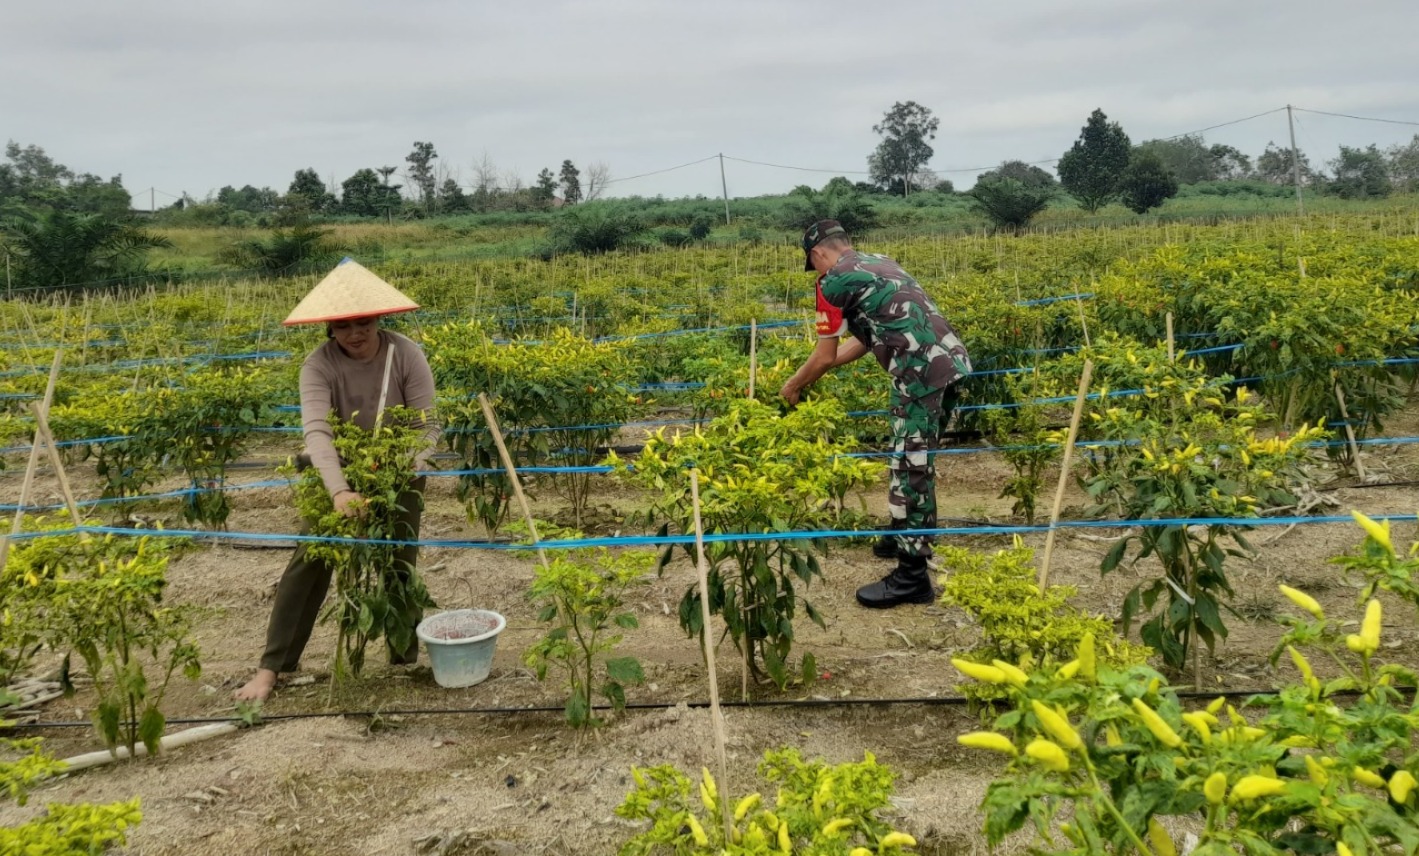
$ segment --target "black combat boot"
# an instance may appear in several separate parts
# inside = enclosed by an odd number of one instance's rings
[[[877,558],[889,560],[894,560],[898,558],[899,553],[898,540],[896,536],[892,535],[882,535],[874,543],[872,549],[872,554]]]
[[[896,568],[880,581],[862,587],[855,593],[859,603],[866,608],[889,608],[904,604],[931,604],[935,599],[935,592],[931,583],[926,557],[901,555]]]

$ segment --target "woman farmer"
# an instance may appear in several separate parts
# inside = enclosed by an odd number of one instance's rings
[[[400,334],[380,329],[380,316],[418,309],[418,305],[367,269],[347,258],[306,296],[285,320],[285,325],[325,323],[328,338],[305,359],[300,375],[301,409],[306,455],[318,470],[336,511],[349,517],[363,514],[364,498],[349,488],[333,443],[329,414],[372,431],[381,407],[403,406],[422,413],[426,444],[414,461],[415,471],[422,470],[437,441],[441,429],[434,417],[434,384],[431,370],[419,346]],[[279,582],[267,632],[265,649],[255,675],[233,695],[239,700],[264,700],[269,696],[280,673],[296,670],[330,584],[332,570],[322,561],[310,557],[304,544],[295,551]],[[424,477],[415,478],[398,504],[403,508],[394,530],[396,540],[418,540]],[[397,549],[391,573],[407,577],[414,569],[418,547],[410,545]],[[409,645],[403,650],[388,650],[391,665],[415,663],[419,646],[411,628]]]

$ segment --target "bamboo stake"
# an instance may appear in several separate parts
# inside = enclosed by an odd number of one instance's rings
[[[1076,285],[1076,291],[1075,300],[1078,310],[1081,322],[1081,326],[1086,348],[1091,346],[1089,331],[1083,304],[1084,302],[1082,297],[1079,293]],[[1092,283],[1090,287],[1094,287]]]
[[[72,491],[67,475],[51,432],[43,409],[37,401],[31,405],[36,421],[36,435],[44,444],[59,483],[62,495],[75,526],[80,527],[84,524]]]
[[[714,647],[712,639],[707,572],[708,563],[704,546],[699,493],[699,475],[697,469],[691,469],[690,476],[697,556],[696,569],[700,591],[700,602],[702,622],[702,642],[707,667],[714,739],[719,770],[720,788],[720,807],[726,842],[732,838],[732,825],[728,802],[729,793],[725,727],[720,703]]]
[[[1174,325],[1173,313],[1171,311],[1166,314],[1166,337],[1168,361],[1171,363],[1175,362],[1175,348]]]
[[[748,399],[755,399],[755,389],[757,362],[757,334],[756,319],[751,319],[750,330],[749,370],[748,391]]]
[[[7,561],[11,537],[20,533],[25,509],[28,504],[40,453],[40,436],[37,428],[33,438],[28,463],[11,529],[8,535],[0,534],[0,569],[3,569]],[[56,349],[44,396],[40,404],[46,412],[51,404],[62,359],[62,349]]]
[[[1354,463],[1357,477],[1364,483],[1366,476],[1363,464],[1360,458],[1360,454],[1353,427],[1350,422],[1344,395],[1337,372],[1332,371],[1332,377],[1334,384],[1334,388],[1348,443]]]
[[[1038,586],[1041,592],[1046,590],[1059,518],[1069,475],[1072,454],[1093,369],[1092,360],[1086,360],[1081,376],[1070,425],[1062,456],[1061,469],[1051,513],[1050,521],[1042,563],[1039,575]]]
[[[549,563],[538,537],[534,518],[522,488],[512,460],[506,446],[492,407],[485,393],[479,393],[479,401],[489,430],[492,434],[502,462],[512,486],[514,494],[523,512],[529,530],[529,534],[544,569],[549,567]]]

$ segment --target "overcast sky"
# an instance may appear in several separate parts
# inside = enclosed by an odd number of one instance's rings
[[[482,155],[530,183],[540,168],[603,161],[620,180],[716,155],[801,167],[862,171],[879,138],[870,129],[896,101],[916,100],[942,120],[931,168],[965,186],[974,179],[968,168],[1059,157],[1097,106],[1138,141],[1196,130],[1284,106],[1419,122],[1419,4],[1414,0],[1020,0],[984,3],[922,2],[585,0],[570,2],[461,0],[238,0],[226,3],[159,0],[0,0],[0,137],[39,146],[70,168],[122,178],[143,208],[153,186],[160,205],[183,190],[200,198],[225,184],[287,187],[296,169],[310,167],[339,182],[361,167],[400,165],[416,140],[434,142],[442,162],[466,183]],[[1335,156],[1337,146],[1407,142],[1419,128],[1297,113],[1298,143],[1316,166]],[[719,195],[720,177],[717,160],[612,185],[615,195]],[[834,173],[799,172],[726,161],[731,196],[783,192],[802,182],[820,186]],[[1252,155],[1287,139],[1285,111],[1207,133]]]

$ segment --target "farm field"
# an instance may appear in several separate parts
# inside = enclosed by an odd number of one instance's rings
[[[1049,583],[1076,589],[1069,604],[1133,644],[1099,655],[1121,670],[1149,644],[1147,663],[1179,690],[1264,691],[1300,681],[1286,655],[1270,660],[1294,607],[1277,585],[1308,591],[1328,615],[1359,622],[1365,574],[1330,561],[1374,547],[1348,512],[1404,516],[1391,529],[1400,557],[1415,538],[1419,413],[1414,394],[1419,337],[1419,214],[1394,212],[1207,226],[1174,225],[1018,238],[915,238],[861,247],[900,259],[962,333],[976,366],[938,465],[940,576],[954,602],[871,613],[853,603],[852,591],[889,570],[852,531],[882,529],[885,379],[867,360],[824,380],[801,425],[775,406],[776,389],[811,348],[811,284],[788,245],[669,250],[588,258],[391,263],[374,269],[425,307],[391,324],[423,344],[434,369],[447,436],[427,496],[420,569],[439,606],[492,608],[508,618],[489,680],[468,689],[439,689],[426,664],[390,668],[373,652],[362,676],[331,680],[336,627],[320,624],[302,665],[260,711],[265,724],[205,743],[36,784],[28,807],[0,806],[3,824],[25,823],[48,802],[104,804],[141,797],[143,815],[126,853],[612,853],[643,825],[613,814],[635,786],[630,767],[672,763],[693,778],[716,764],[703,660],[681,626],[681,601],[696,572],[679,547],[660,575],[647,560],[619,594],[634,623],[614,653],[637,658],[645,680],[624,690],[631,707],[584,731],[564,722],[565,685],[537,679],[522,654],[548,630],[528,592],[537,578],[537,555],[506,546],[525,536],[475,396],[489,394],[554,554],[589,536],[616,552],[656,552],[660,524],[680,532],[675,458],[697,424],[708,443],[693,450],[713,531],[817,535],[763,540],[784,561],[824,626],[797,612],[786,658],[772,630],[752,642],[750,705],[726,710],[730,794],[770,789],[752,773],[764,752],[788,745],[837,765],[873,756],[898,774],[887,820],[929,854],[988,852],[979,805],[1009,760],[957,744],[983,720],[962,694],[1010,708],[1005,692],[966,678],[950,662],[1000,645],[949,581],[970,574],[971,559],[1013,549],[1032,571],[1042,560],[1060,452],[1084,358],[1094,377],[1060,518],[1114,524],[1058,530]],[[233,718],[231,694],[256,663],[273,590],[301,521],[278,465],[298,449],[295,372],[321,331],[281,329],[279,321],[312,283],[244,280],[144,294],[1,306],[5,458],[0,503],[19,501],[33,414],[57,346],[64,350],[49,420],[85,515],[120,541],[157,527],[189,533],[167,558],[163,604],[190,606],[201,677],[173,677],[161,705],[171,732],[186,719]],[[73,694],[25,714],[57,758],[99,747],[89,720],[98,692],[76,657]],[[1366,655],[1415,670],[1412,594],[1384,587],[1383,649]],[[1010,641],[1008,660],[1051,672],[1073,656],[1078,634],[1064,642]],[[56,471],[45,464],[30,499],[52,529],[70,527]],[[745,689],[738,633],[717,645],[721,698],[737,703]],[[1140,555],[1140,536],[1174,531],[1173,556],[1237,547],[1214,566]],[[1177,840],[1212,827],[1182,810],[1158,813]],[[821,477],[750,485],[818,455]],[[742,556],[723,546],[711,558],[723,579],[738,580]],[[17,674],[53,673],[63,651],[41,650]],[[35,583],[5,568],[7,607]],[[1007,836],[997,852],[1027,852],[1030,827]],[[660,486],[647,481],[654,454],[667,463]],[[754,468],[726,451],[739,436]],[[1335,677],[1338,665],[1315,658],[1320,676]],[[742,406],[752,383],[764,407]]]

